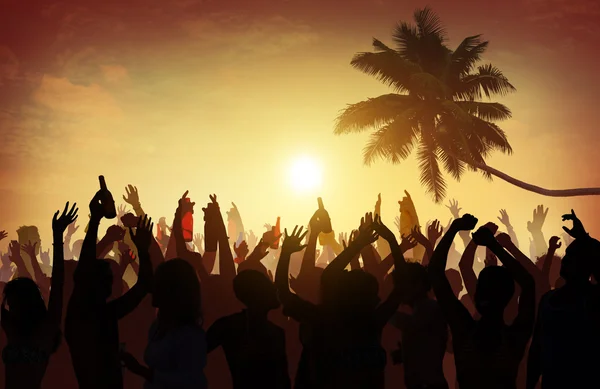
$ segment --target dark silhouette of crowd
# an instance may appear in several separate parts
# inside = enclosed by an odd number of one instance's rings
[[[89,204],[89,216],[83,240],[76,240],[78,207],[68,203],[52,217],[53,249],[43,252],[36,226],[21,227],[0,260],[2,384],[6,389],[64,388],[69,389],[201,389],[205,388],[264,389],[382,389],[387,388],[432,389],[600,388],[597,368],[600,364],[600,294],[596,280],[600,279],[600,242],[590,237],[574,210],[563,216],[565,234],[546,239],[542,231],[548,210],[539,205],[527,227],[531,234],[528,255],[522,251],[506,210],[500,210],[500,225],[480,223],[474,214],[462,213],[456,200],[448,206],[453,218],[445,228],[437,220],[421,227],[409,193],[402,199],[395,233],[382,222],[380,195],[373,211],[366,213],[355,230],[337,235],[322,201],[307,225],[268,225],[260,238],[243,227],[241,215],[234,203],[224,218],[215,194],[202,210],[203,233],[193,235],[194,204],[185,193],[178,201],[171,227],[163,216],[156,225],[142,207],[137,188],[129,185],[123,198],[134,212],[116,204],[101,176],[101,187]],[[98,234],[102,219],[115,220],[102,237]],[[563,242],[566,250],[562,258],[556,255]],[[9,236],[1,230],[0,241]]]

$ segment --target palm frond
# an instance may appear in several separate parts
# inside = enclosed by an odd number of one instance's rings
[[[461,161],[453,155],[447,152],[441,147],[439,153],[445,169],[455,180],[460,181],[466,169],[465,163]]]
[[[371,138],[363,150],[363,161],[365,165],[370,165],[378,158],[390,161],[395,164],[399,163],[407,158],[411,154],[417,135],[415,121],[408,112],[400,116],[397,119],[371,134]]]
[[[389,47],[379,40],[375,38],[373,38],[373,40],[372,44],[376,52],[389,52],[396,53],[393,49],[389,48]]]
[[[360,132],[367,129],[387,124],[392,121],[408,109],[412,108],[418,101],[411,97],[406,95],[392,94],[387,94],[375,98],[371,98],[357,103],[348,105],[340,114],[337,118],[334,133],[335,135],[354,132]]]
[[[456,101],[455,104],[463,110],[480,119],[487,121],[499,121],[506,120],[512,117],[512,114],[509,108],[502,104],[498,103],[469,101]]]
[[[433,197],[434,201],[437,203],[441,202],[444,198],[446,194],[446,184],[439,166],[438,161],[439,155],[437,146],[434,139],[422,132],[417,157],[419,163],[420,177],[420,182]]]
[[[478,67],[478,73],[465,76],[461,79],[460,84],[455,91],[455,95],[461,99],[470,100],[480,99],[484,95],[489,98],[495,95],[505,96],[509,93],[516,91],[516,89],[508,80],[499,69],[490,64]]]
[[[417,27],[406,22],[400,22],[396,27],[392,35],[392,39],[396,45],[398,52],[404,57],[415,62],[418,60],[419,38]]]
[[[354,56],[351,62],[353,67],[365,73],[374,77],[388,86],[393,88],[398,92],[404,92],[408,91],[408,85],[411,75],[420,71],[420,67],[416,64],[409,61],[403,58],[397,53],[393,51],[382,51],[374,53],[370,52],[359,53]]]
[[[506,154],[511,155],[513,151],[505,133],[500,127],[495,124],[478,118],[474,118],[473,123],[473,132],[476,133],[484,144],[489,147],[489,151],[494,150],[498,150]]]
[[[420,37],[433,37],[438,38],[440,42],[444,42],[446,38],[446,31],[442,24],[441,19],[430,7],[426,7],[422,9],[417,9],[414,13],[414,18],[416,22],[418,31]]]
[[[487,48],[489,41],[481,41],[481,35],[476,35],[465,38],[452,54],[451,58],[449,74],[451,78],[463,76],[467,75],[473,68],[476,63],[481,60],[481,56]]]
[[[449,91],[445,83],[441,81],[432,74],[426,72],[422,72],[411,75],[409,82],[410,93],[422,98],[435,99],[443,99],[448,95]]]

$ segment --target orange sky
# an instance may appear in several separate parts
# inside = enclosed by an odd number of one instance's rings
[[[263,0],[91,1],[0,0],[3,11],[0,17],[0,226],[14,239],[19,225],[39,225],[44,243],[49,248],[51,216],[68,199],[85,207],[98,186],[97,176],[103,173],[117,200],[128,182],[138,186],[145,211],[155,217],[172,217],[179,196],[187,189],[196,203],[208,201],[208,193],[217,193],[223,209],[235,200],[247,227],[257,231],[280,215],[284,226],[307,223],[316,206],[315,196],[322,195],[333,219],[334,229],[347,231],[355,226],[361,214],[372,209],[378,192],[382,192],[384,221],[391,225],[404,190],[411,192],[423,221],[437,217],[445,224],[451,216],[443,206],[433,204],[419,184],[414,158],[397,167],[381,162],[369,167],[362,166],[361,154],[366,135],[336,137],[331,133],[337,112],[347,104],[385,93],[387,89],[348,65],[354,52],[369,50],[372,36],[387,42],[396,21],[411,19],[413,9],[427,4],[415,1],[349,0],[342,6],[331,0]],[[497,5],[466,0],[429,2],[448,26],[452,46],[465,36],[481,33],[491,42],[486,59],[502,69],[519,91],[501,101],[512,109],[514,118],[502,124],[515,151],[513,156],[494,156],[489,164],[536,185],[556,188],[600,185],[600,176],[593,168],[600,162],[597,99],[595,93],[600,87],[597,75],[600,6],[593,0],[573,2],[566,0],[510,0]],[[550,199],[522,191],[500,181],[489,182],[470,172],[460,184],[448,179],[448,194],[458,199],[464,209],[484,220],[496,220],[498,208],[507,208],[522,242],[526,240],[526,223],[537,203],[551,207],[545,235],[560,234],[560,215],[574,207],[593,234],[600,235],[600,224],[591,217],[600,211],[600,198]],[[295,194],[286,177],[295,157],[310,155],[323,167],[323,188],[317,193]],[[201,214],[197,213],[196,230],[202,229]]]

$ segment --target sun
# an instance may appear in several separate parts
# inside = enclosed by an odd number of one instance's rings
[[[292,188],[298,192],[312,192],[320,188],[322,183],[322,174],[320,166],[313,158],[307,157],[301,157],[295,160],[294,160],[291,166],[289,174],[289,178]]]

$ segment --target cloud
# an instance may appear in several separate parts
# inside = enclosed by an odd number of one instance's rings
[[[318,41],[319,36],[310,26],[290,20],[281,16],[273,16],[259,19],[247,17],[242,14],[215,13],[207,16],[185,20],[180,23],[181,28],[187,33],[189,37],[199,44],[212,47],[216,46],[235,54],[277,54],[301,46],[307,45]]]
[[[121,110],[117,105],[113,97],[103,88],[99,85],[93,83],[88,86],[72,84],[67,78],[59,78],[47,75],[43,77],[41,84],[38,89],[34,92],[32,97],[34,102],[50,109],[57,114],[71,115],[77,117],[85,117],[89,118],[98,117],[110,117],[119,116],[122,114]]]
[[[100,68],[106,81],[107,82],[113,84],[119,84],[130,81],[128,71],[124,66],[118,65],[100,65]]]

